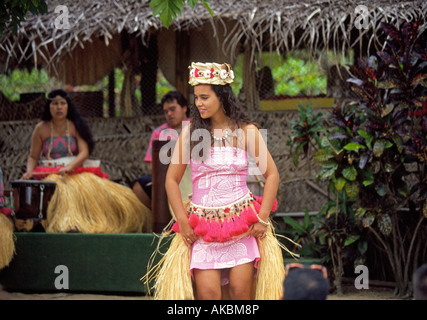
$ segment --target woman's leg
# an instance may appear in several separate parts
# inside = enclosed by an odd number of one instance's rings
[[[251,262],[231,268],[229,277],[230,281],[229,288],[229,296],[231,300],[247,300],[251,299],[251,294],[254,272],[254,262]]]
[[[202,300],[221,300],[221,270],[210,270],[194,269],[193,272],[196,286],[197,294],[197,299]]]

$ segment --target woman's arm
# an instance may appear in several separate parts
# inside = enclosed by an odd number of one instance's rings
[[[75,129],[73,130],[75,133],[75,137],[77,141],[78,153],[75,159],[67,165],[59,170],[58,174],[64,174],[69,172],[81,166],[86,159],[88,159],[89,155],[89,148],[87,143],[78,133]]]
[[[183,176],[190,158],[189,155],[189,147],[190,139],[189,126],[182,129],[182,131],[175,145],[175,147],[167,173],[166,177],[165,186],[169,202],[175,215],[177,221],[179,225],[180,231],[186,245],[190,247],[191,245],[197,238],[189,224],[187,213],[183,204],[179,184]]]
[[[248,151],[255,161],[265,179],[265,183],[262,203],[258,214],[259,218],[265,222],[267,222],[276,198],[279,184],[279,173],[274,161],[260,132],[254,125],[247,125],[245,130],[247,141]],[[266,232],[266,227],[260,223],[254,224],[254,230],[251,232],[257,233],[261,225]],[[252,234],[256,236],[260,234]]]
[[[42,134],[42,132],[43,122],[39,122],[36,126],[32,134],[31,143],[30,153],[28,158],[27,161],[26,172],[23,174],[22,179],[27,180],[31,179],[33,176],[33,171],[37,165],[37,164],[39,160],[43,145]]]

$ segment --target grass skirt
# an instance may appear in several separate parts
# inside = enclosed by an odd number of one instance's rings
[[[15,251],[14,234],[13,235],[14,227],[12,220],[0,212],[0,270],[8,266],[14,255]]]
[[[151,211],[141,203],[131,189],[122,185],[100,177],[92,173],[86,172],[77,174],[63,175],[51,174],[42,180],[56,182],[56,187],[55,192],[50,201],[47,211],[47,225],[46,232],[53,232],[57,233],[68,232],[95,233],[122,233],[145,232],[150,231],[152,222],[151,215]]]
[[[195,299],[190,271],[191,249],[186,246],[180,234],[173,234],[171,235],[163,235],[159,241],[158,249],[152,256],[149,263],[148,272],[141,280],[148,284],[153,280],[154,282],[154,299],[165,300],[184,300]],[[284,276],[284,264],[283,260],[282,249],[294,256],[295,254],[291,252],[282,244],[278,240],[274,232],[274,229],[270,226],[265,238],[261,239],[257,239],[258,246],[260,253],[260,259],[258,263],[258,268],[252,292],[252,298],[259,300],[277,300],[282,296]],[[151,266],[157,253],[160,252],[161,242],[164,238],[171,239],[169,248],[158,263],[153,268]]]

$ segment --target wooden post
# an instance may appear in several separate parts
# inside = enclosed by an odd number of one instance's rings
[[[155,34],[148,34],[147,37],[148,46],[144,46],[141,40],[138,41],[138,53],[140,61],[140,69],[141,79],[140,86],[142,97],[142,114],[151,114],[155,113],[156,109],[156,88],[158,65],[158,60],[157,37]]]
[[[252,58],[251,54],[252,54],[250,43],[245,45],[244,54],[243,80],[243,91],[245,95],[245,104],[246,110],[253,111],[259,109],[260,101],[258,93],[256,89],[254,64]]]
[[[114,92],[115,86],[115,71],[114,69],[109,73],[108,84],[108,116],[111,118],[115,117],[115,90]]]
[[[176,90],[181,92],[189,102],[190,87],[188,83],[188,76],[189,72],[188,67],[190,63],[190,39],[189,35],[187,31],[182,31],[180,32],[176,32],[176,46],[175,63],[176,71],[175,78]]]
[[[171,155],[166,152],[172,152],[172,150],[166,150],[161,148],[167,143],[170,143],[170,141],[153,140],[152,145],[152,203],[153,225],[153,232],[160,233],[165,228],[172,218],[169,208],[165,185],[165,180],[167,171],[169,164],[162,164],[159,157],[170,157]]]

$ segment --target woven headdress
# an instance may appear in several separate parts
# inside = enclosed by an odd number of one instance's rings
[[[222,85],[231,84],[234,79],[234,73],[229,64],[207,63],[199,63],[192,62],[191,66],[189,66],[189,84],[193,86],[200,84],[205,84]]]

